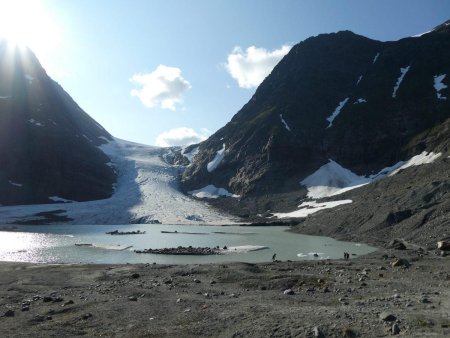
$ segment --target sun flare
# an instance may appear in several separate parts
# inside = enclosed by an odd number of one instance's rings
[[[22,47],[26,46],[30,48],[36,53],[41,55],[47,53],[58,44],[59,36],[59,29],[41,0],[0,0],[0,39],[5,39],[9,42]]]

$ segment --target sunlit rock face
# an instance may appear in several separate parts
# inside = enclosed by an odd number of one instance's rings
[[[260,210],[271,209],[278,198],[274,194],[296,193],[298,202],[307,195],[300,182],[331,160],[357,175],[364,176],[374,174],[385,168],[424,152],[448,152],[450,133],[448,127],[450,115],[450,91],[450,35],[448,22],[426,34],[390,42],[377,41],[346,31],[309,38],[293,47],[260,85],[251,99],[225,126],[199,145],[199,151],[183,174],[183,182],[186,192],[210,185],[223,188],[232,193],[241,196],[241,200],[267,197]],[[213,171],[208,171],[208,164],[225,148],[220,162]]]
[[[99,199],[109,197],[112,193],[112,185],[115,180],[115,172],[107,165],[109,158],[97,147],[112,139],[111,135],[82,110],[62,88],[48,76],[33,53],[28,49],[18,47],[0,40],[0,204],[5,205],[43,203],[52,203],[56,196],[62,199],[80,201]]]

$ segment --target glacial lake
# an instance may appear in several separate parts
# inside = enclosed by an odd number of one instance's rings
[[[237,226],[158,225],[146,225],[73,225],[17,226],[17,231],[0,231],[0,261],[48,263],[87,263],[104,264],[137,263],[178,264],[226,262],[236,261],[245,262],[266,262],[271,260],[275,252],[278,260],[313,260],[342,258],[345,250],[355,257],[375,251],[377,249],[364,244],[337,241],[329,237],[309,236],[287,232],[288,227],[274,226],[257,227]],[[188,256],[145,254],[137,254],[134,250],[152,249],[178,246],[209,247],[217,247],[263,246],[267,249],[247,252],[234,252],[220,255],[202,256]],[[146,231],[141,235],[110,235],[104,233],[115,230],[123,231]],[[124,250],[114,250],[106,248],[117,245],[131,248]],[[78,246],[74,244],[92,244],[99,247]],[[161,233],[166,231],[178,233]]]

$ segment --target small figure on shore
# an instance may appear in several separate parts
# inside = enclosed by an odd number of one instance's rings
[[[276,259],[276,255],[278,254],[274,253],[272,257],[272,258],[273,263]]]
[[[346,252],[344,252],[344,259],[347,260],[349,259],[350,254]]]
[[[316,253],[315,252],[313,256],[317,258],[318,257],[320,256]]]

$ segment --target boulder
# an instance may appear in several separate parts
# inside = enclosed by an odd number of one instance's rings
[[[442,251],[450,251],[450,240],[440,240],[442,241],[438,241],[437,244],[438,249]]]

